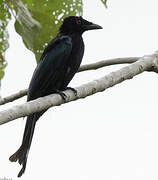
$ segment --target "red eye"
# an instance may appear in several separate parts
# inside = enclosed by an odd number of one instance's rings
[[[81,20],[79,19],[77,19],[76,22],[79,26],[81,24]]]

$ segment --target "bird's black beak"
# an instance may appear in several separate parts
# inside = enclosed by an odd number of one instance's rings
[[[93,23],[89,23],[91,24],[85,24],[84,26],[84,30],[90,30],[99,29],[103,29],[101,26]]]

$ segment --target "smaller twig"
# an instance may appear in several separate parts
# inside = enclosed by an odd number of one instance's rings
[[[123,58],[117,58],[105,60],[100,61],[95,63],[83,65],[79,68],[78,72],[86,71],[87,70],[94,70],[107,66],[119,64],[124,64],[133,63],[137,61],[140,57],[125,57]]]
[[[11,95],[4,98],[1,98],[0,101],[0,105],[6,104],[6,103],[14,101],[14,100],[22,97],[26,95],[27,93],[27,89],[23,90],[22,90],[17,93]]]
[[[95,70],[106,66],[120,64],[134,63],[135,62],[140,58],[138,57],[127,57],[123,58],[117,58],[105,60],[90,64],[83,65],[79,68],[78,72],[82,72],[88,70]],[[27,89],[23,90],[22,90],[17,93],[14,94],[0,99],[0,105],[7,104],[5,103],[11,102],[20,98],[26,95],[27,93]]]

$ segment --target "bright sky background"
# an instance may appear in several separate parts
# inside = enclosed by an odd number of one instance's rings
[[[21,179],[26,180],[31,179],[78,180],[158,180],[158,125],[157,110],[158,74],[150,72],[146,72],[142,74],[96,95],[58,107],[52,108],[43,115],[37,123],[25,173]],[[150,54],[158,49],[158,27],[157,23],[158,19],[158,0],[152,0],[148,1],[140,0],[108,0],[108,9],[105,9],[99,0],[84,0],[84,18],[103,26],[104,30],[86,32],[83,36],[85,43],[85,55],[83,60],[83,64],[116,57],[139,56]],[[36,64],[33,54],[25,48],[19,35],[14,30],[13,21],[7,26],[10,33],[10,47],[7,51],[6,56],[8,63],[6,70],[5,78],[3,79],[1,93],[3,97],[28,87],[29,82]],[[22,118],[1,126],[0,131],[1,152],[0,155],[0,178],[11,178],[15,180],[18,173],[21,168],[17,163],[10,163],[8,159],[10,155],[14,153],[21,144],[25,122]],[[117,65],[118,66],[108,67],[95,71],[80,73],[77,74],[69,86],[74,87],[98,78],[121,67]],[[25,102],[26,98],[22,98],[22,100],[14,102],[0,108],[2,110],[17,104]]]

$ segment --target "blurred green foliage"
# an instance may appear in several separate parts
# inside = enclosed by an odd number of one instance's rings
[[[107,8],[107,0],[101,0],[105,7]]]
[[[5,54],[6,49],[9,47],[8,40],[9,36],[7,31],[6,28],[8,23],[11,18],[11,13],[10,15],[9,9],[7,5],[4,0],[0,0],[0,78],[1,80],[4,75],[4,68],[6,67]]]
[[[0,0],[0,80],[4,75],[4,69],[6,65],[5,56],[5,50],[9,47],[8,42],[8,37],[9,39],[8,33],[6,29],[8,23],[11,18],[11,12],[15,19],[15,28],[17,33],[21,36],[26,47],[34,53],[36,58],[37,64],[43,51],[43,50],[47,44],[57,33],[59,27],[63,19],[67,16],[73,15],[82,16],[83,8],[82,0]],[[101,0],[102,3],[106,6],[106,0]]]
[[[16,20],[15,26],[16,30],[22,37],[25,44],[27,48],[34,52],[37,62],[38,62],[40,57],[43,50],[47,44],[56,34],[60,24],[64,17],[71,15],[82,15],[82,0],[57,0],[59,1],[51,0],[39,0],[41,1],[33,0],[27,0],[19,1],[21,0],[16,0],[15,2],[14,0],[14,5],[17,17]]]

